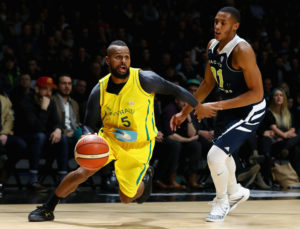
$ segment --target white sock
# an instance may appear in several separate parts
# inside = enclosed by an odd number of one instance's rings
[[[228,171],[228,194],[230,195],[237,192],[238,191],[238,187],[235,173],[236,171],[236,165],[233,156],[229,156],[226,160],[226,164]]]
[[[226,159],[228,158],[228,155],[222,150],[218,147],[214,145],[213,145],[209,151],[207,156],[207,160],[208,164],[214,184],[215,186],[217,198],[222,198],[226,197],[227,193],[228,177],[228,171],[226,163]]]

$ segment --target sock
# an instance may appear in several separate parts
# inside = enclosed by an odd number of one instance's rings
[[[46,206],[49,210],[54,211],[54,210],[56,206],[62,198],[57,197],[54,191],[53,193],[48,200],[45,205],[46,205]]]
[[[238,187],[235,173],[236,171],[236,165],[234,159],[232,155],[230,155],[226,160],[226,164],[228,172],[228,194],[230,195],[237,192],[238,191]]]
[[[222,199],[226,197],[227,195],[228,173],[228,170],[226,164],[226,160],[228,156],[225,152],[218,147],[214,145],[213,145],[209,151],[207,156],[207,160],[208,164],[214,184],[215,185],[216,193],[217,198]]]

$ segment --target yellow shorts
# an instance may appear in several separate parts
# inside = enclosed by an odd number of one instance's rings
[[[129,143],[121,142],[114,138],[108,136],[104,133],[100,131],[99,135],[105,138],[109,145],[110,149],[110,153],[109,158],[106,164],[110,163],[113,160],[115,160],[114,167],[115,165],[115,172],[119,185],[119,187],[122,193],[131,198],[135,196],[137,192],[139,186],[149,166],[149,162],[152,156],[153,149],[155,144],[155,140],[151,140],[147,142],[139,143]]]

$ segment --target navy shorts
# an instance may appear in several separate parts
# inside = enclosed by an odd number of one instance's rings
[[[230,123],[226,125],[224,129],[220,135],[213,141],[214,145],[215,145],[222,149],[226,154],[231,154],[237,150],[252,133],[256,131],[260,123],[263,119],[265,114],[266,103],[264,99],[261,102],[248,106],[247,107],[248,112],[244,114],[244,118],[238,118],[234,119],[233,117],[237,117],[233,110]],[[228,120],[228,117],[225,117],[225,120]]]

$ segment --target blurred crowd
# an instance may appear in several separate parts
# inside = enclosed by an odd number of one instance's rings
[[[204,76],[204,70],[207,62],[206,45],[213,36],[213,20],[218,9],[226,5],[232,5],[241,10],[241,24],[238,34],[251,44],[257,56],[257,62],[262,73],[265,96],[269,108],[265,119],[260,128],[234,156],[237,162],[238,181],[245,185],[269,190],[277,184],[273,174],[275,166],[286,160],[299,178],[300,172],[300,147],[299,143],[300,107],[300,42],[296,35],[300,18],[300,5],[294,0],[285,2],[276,0],[270,5],[265,1],[212,0],[208,1],[186,0],[166,1],[150,0],[140,1],[136,0],[90,1],[85,4],[79,1],[71,4],[63,1],[0,0],[0,155],[1,179],[4,184],[8,176],[14,173],[16,162],[22,158],[29,159],[29,188],[36,191],[46,191],[41,181],[39,171],[41,158],[48,160],[57,160],[57,180],[62,179],[69,169],[68,161],[72,156],[74,146],[81,134],[81,125],[83,121],[86,102],[92,88],[108,71],[105,60],[107,46],[111,41],[119,39],[125,41],[131,50],[132,67],[138,67],[144,70],[152,70],[164,78],[182,86],[194,93]],[[184,106],[184,102],[171,97],[157,95],[155,104],[156,120],[159,131],[151,164],[156,168],[155,179],[155,187],[161,190],[171,190],[202,189],[212,184],[206,162],[206,155],[214,137],[214,119],[205,119],[199,124],[192,113],[177,133],[170,131],[169,119]],[[113,171],[103,172],[103,187],[112,180]],[[206,100],[219,100],[218,90],[214,90]]]

